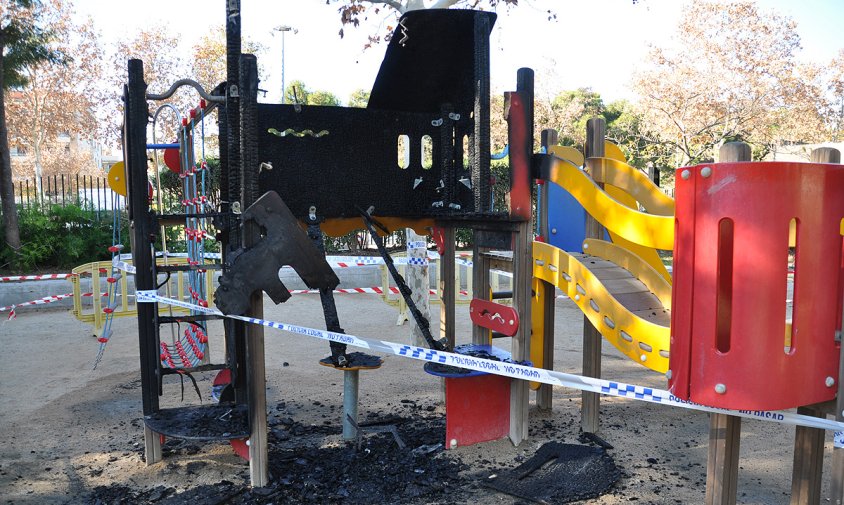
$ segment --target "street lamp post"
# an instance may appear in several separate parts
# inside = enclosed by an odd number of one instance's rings
[[[281,33],[282,41],[282,56],[281,63],[282,61],[281,70],[282,86],[281,103],[284,104],[285,102],[285,33],[291,31],[295,34],[298,33],[298,30],[290,26],[284,25],[276,27],[272,31],[277,31]]]

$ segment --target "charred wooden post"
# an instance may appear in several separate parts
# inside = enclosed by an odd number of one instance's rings
[[[250,432],[249,447],[251,486],[256,487],[266,486],[268,482],[267,415],[266,408],[266,389],[264,339],[264,331],[262,325],[248,325],[245,330],[246,375]],[[257,140],[257,96],[258,88],[257,59],[252,55],[242,55],[240,59],[240,144],[242,173],[241,202],[244,207],[250,207],[258,197],[258,174],[260,163],[258,157]],[[260,241],[261,230],[256,223],[248,222],[243,227],[243,243],[246,248]],[[263,291],[255,291],[250,297],[249,317],[263,318]]]
[[[124,91],[124,103],[126,110],[124,125],[124,151],[126,155],[129,195],[129,217],[133,234],[133,259],[136,270],[135,285],[137,290],[155,290],[154,261],[150,240],[155,231],[149,210],[146,147],[146,128],[149,111],[146,99],[146,86],[142,60],[130,59],[128,66],[128,83]],[[137,304],[143,412],[145,416],[153,414],[159,410],[158,392],[159,388],[159,347],[157,325],[157,304]],[[145,425],[144,431],[145,449],[145,459],[148,466],[161,460],[160,436]]]

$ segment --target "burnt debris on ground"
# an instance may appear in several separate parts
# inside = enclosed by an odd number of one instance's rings
[[[344,443],[339,439],[340,427],[324,425],[304,425],[289,418],[281,418],[270,431],[269,444],[270,486],[259,489],[250,489],[246,473],[241,484],[225,480],[215,484],[199,486],[180,492],[172,487],[161,486],[147,490],[131,489],[121,485],[103,486],[93,489],[89,503],[116,504],[152,503],[166,505],[189,502],[195,505],[287,503],[409,503],[443,498],[464,485],[461,472],[467,468],[456,455],[444,454],[441,443],[445,432],[445,420],[441,417],[420,417],[378,416],[362,422],[362,426],[394,426],[407,447],[400,449],[390,431],[364,430],[359,442]],[[196,453],[200,446],[191,442],[175,441],[165,451],[172,455]]]

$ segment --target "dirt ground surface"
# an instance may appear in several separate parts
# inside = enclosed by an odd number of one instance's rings
[[[342,373],[316,364],[328,351],[327,342],[266,329],[267,391],[271,446],[270,463],[273,491],[249,490],[248,464],[224,444],[198,444],[170,440],[165,444],[163,461],[147,467],[144,462],[137,324],[132,318],[114,320],[115,333],[97,370],[91,368],[98,348],[89,325],[76,321],[68,311],[19,310],[17,319],[1,323],[0,386],[0,502],[10,504],[151,503],[375,503],[458,503],[513,504],[526,502],[480,485],[485,479],[521,464],[548,441],[578,444],[581,392],[555,388],[551,414],[530,407],[530,438],[515,448],[507,439],[444,451],[435,447],[445,441],[440,379],[424,373],[421,362],[388,356],[382,369],[361,372],[360,420],[394,424],[409,446],[402,452],[386,435],[367,435],[360,450],[341,441]],[[622,477],[606,494],[582,503],[611,504],[633,502],[659,504],[704,503],[708,414],[606,396],[602,400],[600,436],[613,446],[609,451]],[[748,504],[780,504],[789,503],[794,427],[747,419],[743,423],[737,502]],[[374,295],[339,295],[336,300],[342,327],[353,335],[410,343],[410,328],[396,325],[397,310]],[[555,370],[576,373],[581,370],[582,316],[573,303],[560,298],[556,308]],[[662,388],[666,387],[664,378],[626,359],[608,343],[603,344],[603,378]],[[300,295],[279,306],[265,301],[266,319],[324,328],[318,295]],[[186,381],[183,403],[178,377],[166,377],[161,407],[198,403],[193,387]],[[459,344],[471,341],[467,305],[457,309]],[[220,361],[222,331],[219,321],[210,326],[212,361]],[[341,459],[347,467],[341,476],[326,475],[322,468],[331,459]],[[211,373],[197,376],[204,403],[210,402]],[[419,479],[398,489],[385,484],[413,472]],[[825,468],[830,468],[831,437],[828,433]],[[828,496],[829,478],[824,475],[823,496]],[[408,456],[407,450],[420,449],[428,454]],[[368,466],[369,453],[380,465]]]

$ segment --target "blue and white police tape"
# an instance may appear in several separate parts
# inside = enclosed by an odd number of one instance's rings
[[[545,369],[418,347],[306,327],[244,316],[226,315],[214,308],[209,308],[161,296],[155,291],[138,290],[136,294],[138,303],[162,303],[185,308],[204,313],[213,314],[298,334],[341,343],[374,351],[429,362],[439,363],[492,374],[619,397],[707,412],[725,414],[734,416],[835,431],[834,440],[836,447],[844,447],[844,422],[783,411],[762,411],[732,410],[706,406],[677,398],[668,391],[659,389],[588,377]]]

